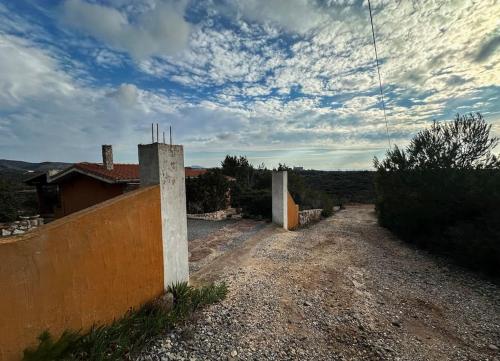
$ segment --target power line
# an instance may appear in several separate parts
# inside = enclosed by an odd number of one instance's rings
[[[373,22],[372,12],[371,7],[370,0],[368,0],[369,9],[371,25],[373,40],[376,62],[377,72],[378,74],[380,91],[384,117],[385,121],[387,138],[389,146],[389,148],[392,148],[389,134],[388,123],[386,113],[384,97],[382,84],[379,66],[378,54],[377,52],[376,41]]]

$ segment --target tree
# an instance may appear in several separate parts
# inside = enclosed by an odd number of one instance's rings
[[[251,187],[253,183],[254,169],[245,156],[239,156],[241,157],[226,155],[225,159],[221,162],[221,166],[223,174],[229,176],[236,178],[239,184],[244,187]]]
[[[291,168],[284,163],[279,163],[278,166],[277,170],[280,171],[290,171],[293,169]]]
[[[251,166],[248,160],[245,156],[239,156],[241,157],[226,155],[225,159],[221,163],[221,167],[224,174],[233,177],[237,177],[239,173],[243,170],[250,168]]]
[[[423,130],[415,136],[405,151],[396,146],[387,152],[386,157],[381,163],[376,157],[374,162],[376,169],[385,171],[406,170],[455,169],[500,169],[500,158],[491,153],[498,144],[499,138],[490,136],[491,125],[488,125],[480,113],[473,114],[471,113],[461,116],[457,114],[453,122],[439,123],[435,121],[430,129]]]
[[[500,260],[500,222],[500,207],[500,160],[492,152],[500,140],[490,135],[491,126],[486,123],[480,113],[462,116],[458,115],[452,122],[434,122],[431,127],[418,133],[405,150],[395,147],[387,152],[387,157],[380,163],[376,157],[374,162],[377,172],[375,178],[376,198],[376,206],[379,223],[395,232],[403,239],[413,242],[422,247],[451,257],[460,263],[495,274],[499,274],[498,267]]]

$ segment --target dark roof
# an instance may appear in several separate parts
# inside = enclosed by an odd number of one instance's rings
[[[25,183],[32,186],[39,184],[46,184],[47,182],[47,173],[45,172],[36,172],[32,174],[29,177],[24,180],[24,184]]]
[[[82,163],[77,163],[63,171],[51,177],[49,181],[51,183],[57,183],[76,173],[87,175],[99,179],[108,183],[139,183],[139,164],[114,164],[113,169],[109,170],[102,164],[96,163],[90,163],[84,162]],[[185,167],[185,177],[195,177],[207,172],[207,169],[196,169]]]

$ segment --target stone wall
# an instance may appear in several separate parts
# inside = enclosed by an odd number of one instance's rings
[[[44,224],[44,220],[38,215],[27,217],[20,217],[19,216],[20,220],[15,222],[7,223],[0,224],[0,236],[5,237],[22,234],[34,229]]]
[[[216,221],[223,220],[229,218],[237,218],[237,216],[239,216],[238,212],[239,211],[234,208],[229,208],[225,210],[221,210],[213,212],[196,214],[187,214],[187,218],[190,219],[195,219],[212,221]]]
[[[304,226],[313,222],[315,222],[321,220],[321,217],[322,209],[310,209],[312,210],[307,210],[299,211],[299,224],[300,226]]]

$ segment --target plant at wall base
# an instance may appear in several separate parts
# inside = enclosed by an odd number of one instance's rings
[[[27,361],[50,360],[66,359],[68,350],[74,347],[78,341],[80,337],[78,332],[65,331],[56,342],[48,331],[44,331],[38,338],[39,344],[37,348],[33,350],[29,349],[25,351],[23,360]]]
[[[173,302],[174,306],[179,306],[182,304],[186,304],[190,301],[189,300],[190,293],[192,289],[186,282],[179,282],[168,286],[167,291],[168,292],[172,294],[173,298]]]
[[[226,284],[222,283],[216,286],[203,287],[199,288],[195,288],[183,282],[168,287],[168,292],[172,293],[174,301],[174,311],[178,317],[182,318],[187,315],[195,311],[205,305],[215,303],[222,299],[224,299],[228,291]]]
[[[225,298],[228,289],[225,283],[213,284],[199,288],[195,288],[184,283],[179,283],[168,287],[174,298],[174,304],[172,308],[165,307],[162,301],[156,300],[146,304],[139,309],[131,311],[123,317],[109,325],[103,326],[95,326],[85,333],[70,331],[66,331],[55,341],[47,330],[39,336],[39,343],[36,348],[25,349],[23,361],[89,360],[93,361],[110,360],[125,360],[132,359],[146,346],[156,338],[172,329],[175,325],[189,320],[193,313],[204,306],[215,303]]]

